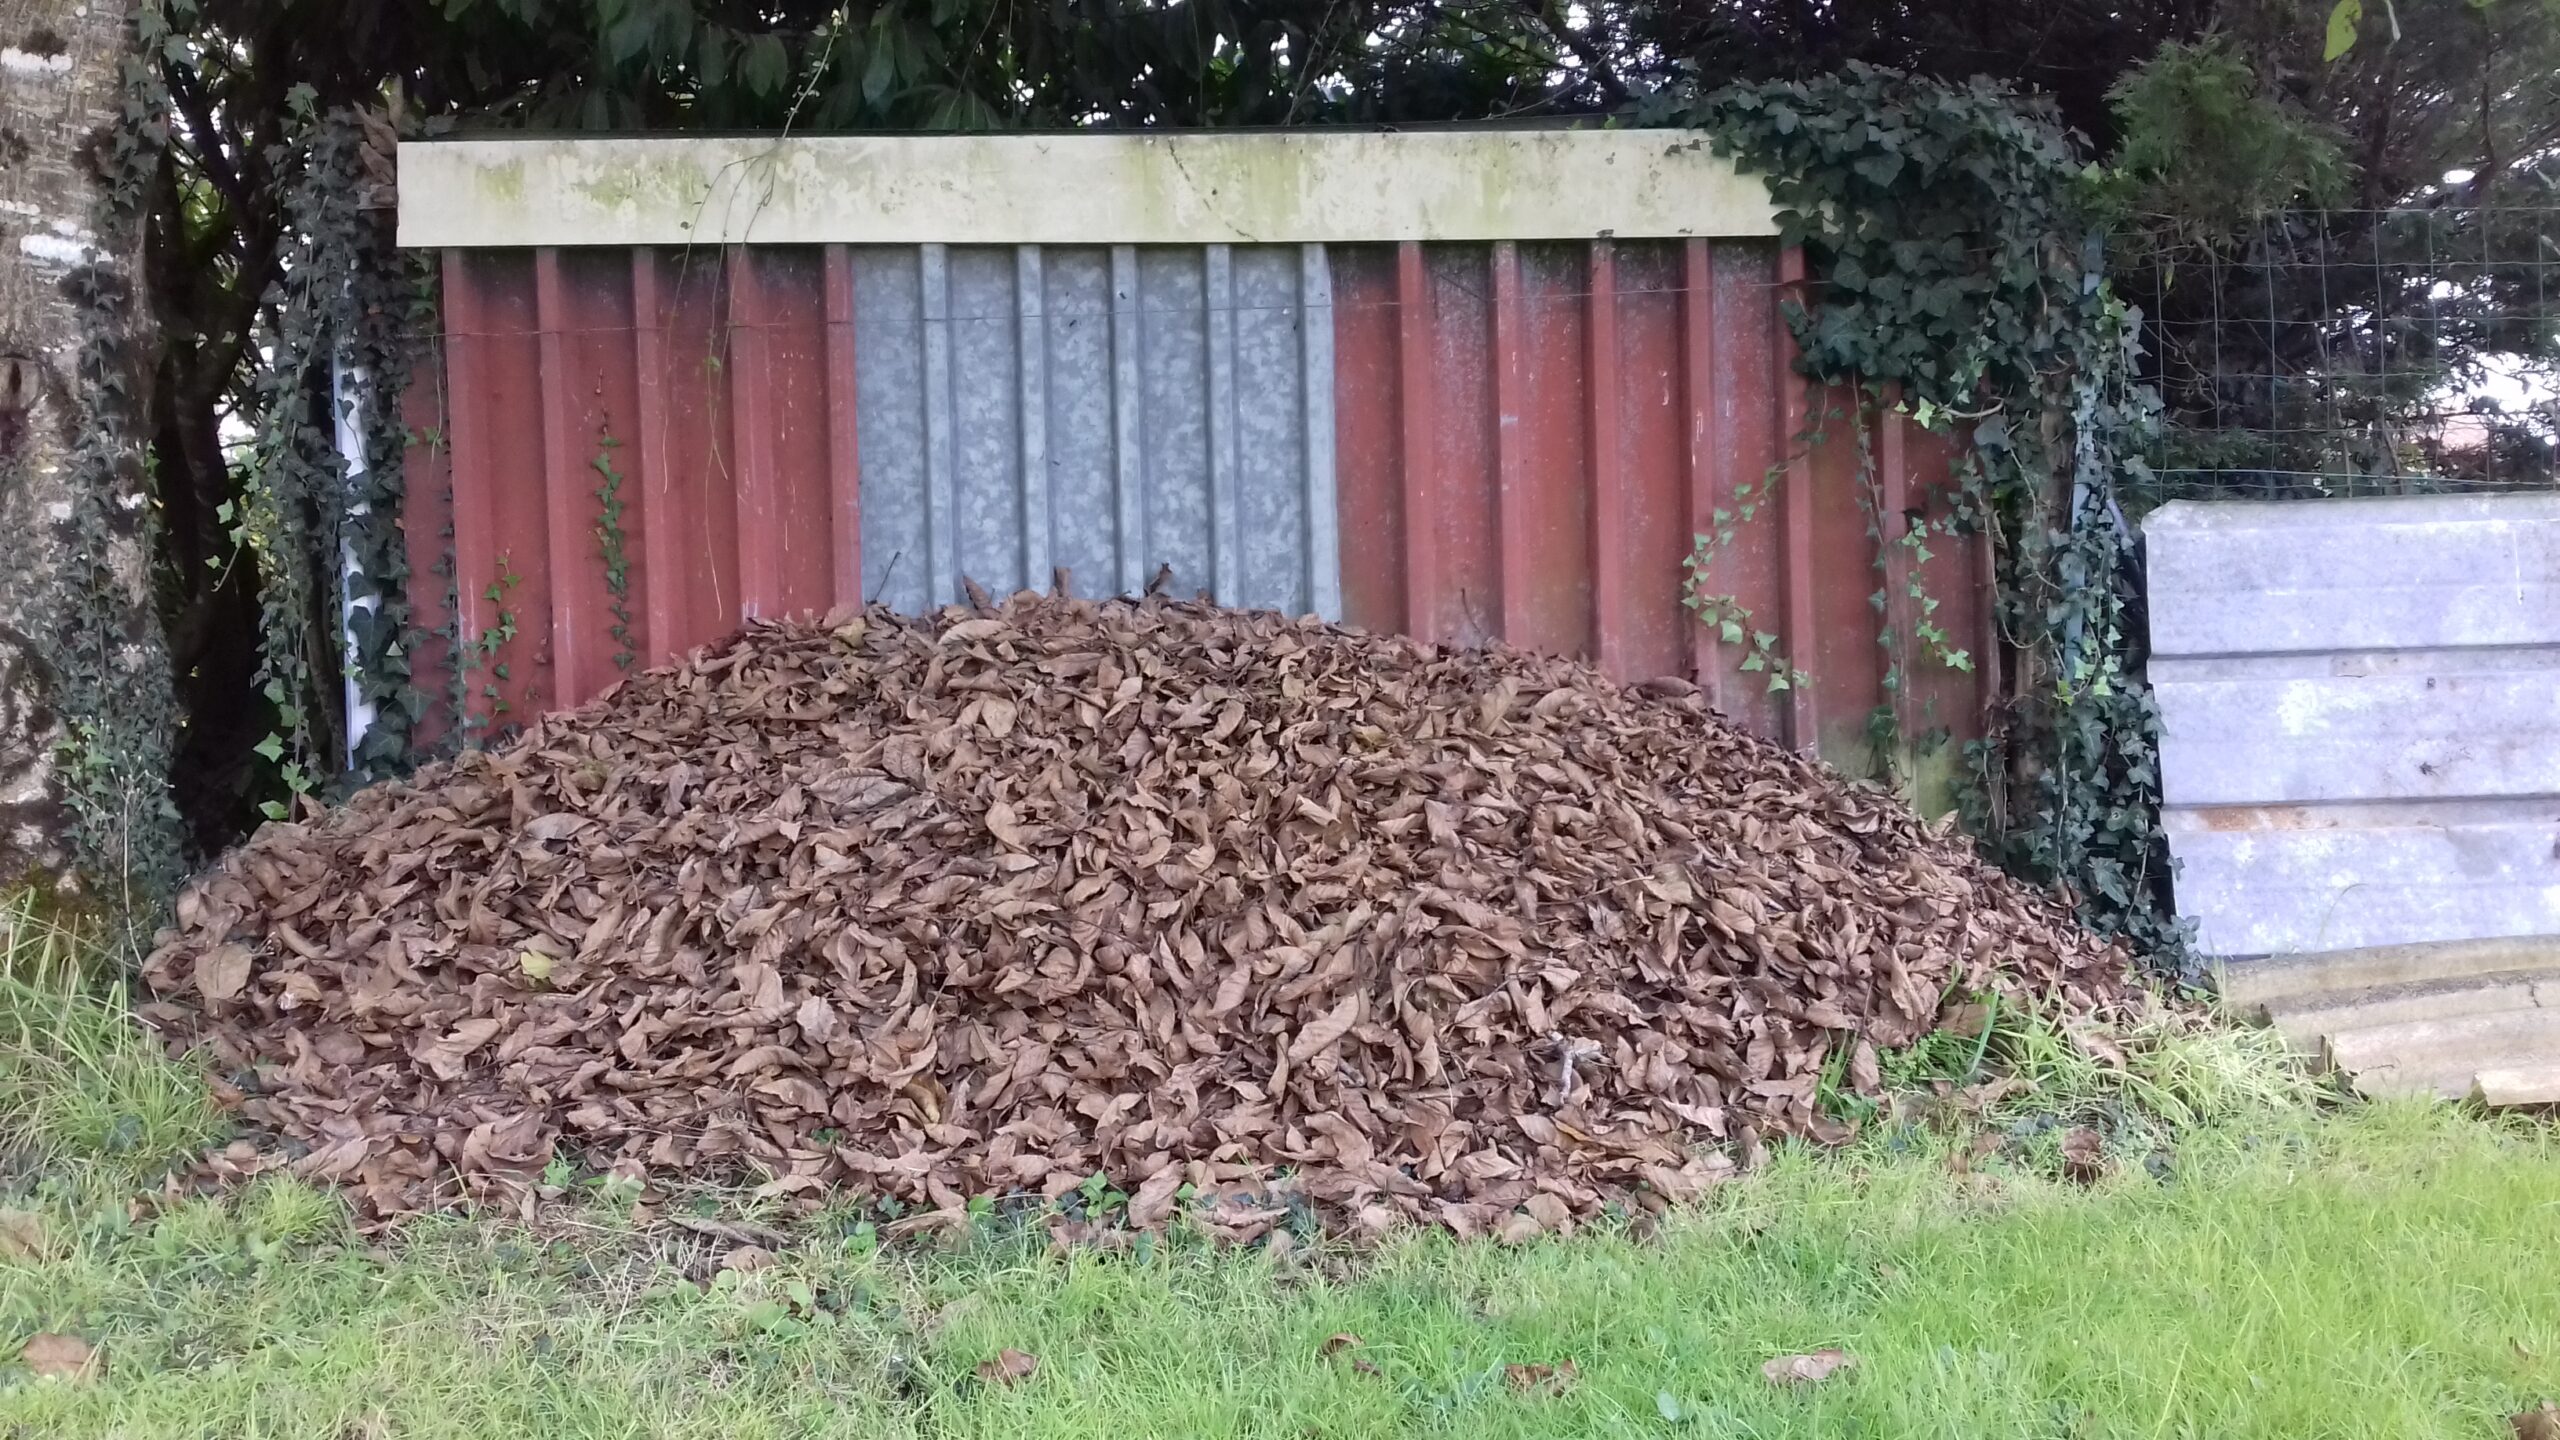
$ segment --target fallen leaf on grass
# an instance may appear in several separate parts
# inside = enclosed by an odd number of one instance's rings
[[[729,1251],[722,1259],[721,1269],[743,1274],[756,1272],[771,1267],[777,1258],[771,1251],[757,1245],[742,1245]]]
[[[1976,1164],[1998,1150],[2003,1142],[1999,1133],[1986,1131],[1976,1135],[1964,1149],[1950,1156],[1947,1163],[1950,1173],[1961,1176],[1970,1173]]]
[[[1007,1348],[1000,1351],[996,1358],[981,1363],[976,1370],[981,1381],[987,1384],[1010,1386],[1033,1375],[1039,1363],[1037,1357],[1022,1351]]]
[[[1541,1393],[1560,1395],[1570,1388],[1578,1378],[1578,1370],[1574,1361],[1569,1359],[1556,1363],[1507,1364],[1504,1368],[1505,1378],[1513,1390],[1523,1393]]]
[[[2546,1399],[2534,1409],[2514,1414],[2508,1418],[2515,1440],[2560,1440],[2560,1406]]]
[[[2064,1176],[2076,1184],[2089,1185],[2103,1177],[2107,1169],[2104,1138],[2096,1130],[2080,1126],[2068,1133],[2062,1141],[2061,1153]]]
[[[1983,1002],[1969,1002],[1947,1008],[1939,1017],[1939,1028],[1949,1035],[1960,1038],[1979,1038],[1991,1023],[1992,1016],[1989,1005]]]
[[[1344,1350],[1362,1347],[1366,1342],[1356,1334],[1348,1332],[1338,1332],[1329,1336],[1319,1347],[1319,1356],[1328,1358]]]
[[[1770,1384],[1784,1386],[1817,1383],[1826,1380],[1836,1372],[1854,1367],[1858,1362],[1855,1356],[1837,1348],[1824,1348],[1813,1352],[1777,1357],[1763,1364],[1762,1374]]]
[[[1355,1359],[1352,1363],[1352,1368],[1355,1373],[1375,1378],[1382,1378],[1382,1371],[1374,1364],[1364,1359]]]
[[[40,1333],[26,1340],[21,1357],[37,1377],[86,1380],[94,1377],[99,1353],[90,1343],[76,1336],[47,1333]]]
[[[42,1216],[35,1212],[18,1209],[0,1209],[0,1258],[37,1258],[45,1248],[46,1229]]]

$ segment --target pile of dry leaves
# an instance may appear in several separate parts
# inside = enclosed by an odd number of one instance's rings
[[[316,823],[272,826],[193,885],[147,966],[152,1020],[226,1071],[248,1121],[382,1214],[488,1193],[537,1174],[555,1154],[655,1176],[763,1174],[784,1193],[843,1185],[955,1212],[973,1195],[1064,1192],[1100,1171],[1130,1190],[1133,1222],[1161,1223],[1187,1182],[1204,1221],[1241,1237],[1273,1224],[1287,1195],[1370,1226],[1408,1218],[1471,1232],[1562,1226],[1612,1200],[1655,1206],[1711,1180],[1766,1135],[1822,1131],[1814,1094],[1827,1059],[1843,1053],[1848,1085],[1873,1087],[1877,1052],[1925,1032],[1952,986],[1993,986],[2089,1010],[2121,993],[2123,958],[1882,794],[1723,724],[1682,681],[1622,689],[1578,664],[1507,652],[1453,652],[1276,616],[1157,601],[1099,604],[1024,597],[919,623],[876,611],[813,625],[763,625],[523,736],[365,793]]]

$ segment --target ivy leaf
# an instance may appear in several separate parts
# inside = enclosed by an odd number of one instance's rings
[[[697,42],[696,67],[699,82],[705,90],[717,90],[725,85],[729,77],[729,32],[716,26],[705,26]]]
[[[892,46],[876,39],[870,48],[862,79],[862,92],[866,102],[877,106],[885,99],[895,84],[896,76],[896,58]]]
[[[2323,58],[2325,62],[2334,62],[2349,52],[2356,43],[2364,11],[2362,0],[2338,0],[2328,16]]]
[[[281,760],[283,748],[283,741],[280,735],[269,732],[253,749],[255,753],[272,763]]]
[[[779,35],[767,31],[747,40],[738,64],[739,78],[750,92],[759,96],[774,96],[780,94],[787,83],[789,71],[789,55]]]
[[[1744,642],[1745,634],[1741,625],[1733,619],[1726,619],[1719,623],[1720,638],[1726,643],[1738,644]]]
[[[646,8],[636,8],[606,28],[604,48],[609,62],[617,65],[628,62],[644,52],[656,26],[656,16]]]

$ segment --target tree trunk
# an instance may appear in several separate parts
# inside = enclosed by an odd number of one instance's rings
[[[119,0],[0,0],[0,887],[30,877],[66,886],[84,878],[99,901],[143,909],[175,876],[178,860],[168,790],[172,692],[148,562],[151,518],[142,455],[145,385],[139,306],[141,184],[155,160],[146,126],[125,125],[128,61],[138,62],[135,9]]]

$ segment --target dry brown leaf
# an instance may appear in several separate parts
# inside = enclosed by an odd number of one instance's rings
[[[1568,1359],[1555,1363],[1507,1364],[1504,1368],[1505,1379],[1513,1390],[1524,1393],[1535,1392],[1550,1394],[1561,1394],[1570,1389],[1578,1378],[1578,1370],[1574,1361]]]
[[[1174,1210],[1176,1193],[1184,1182],[1184,1174],[1179,1166],[1167,1165],[1141,1184],[1128,1202],[1128,1219],[1131,1226],[1140,1229],[1152,1229],[1163,1223]]]
[[[1975,1134],[1965,1147],[1949,1156],[1947,1164],[1950,1172],[1957,1175],[1967,1175],[1982,1160],[1999,1150],[2003,1142],[2002,1135],[1986,1130]]]
[[[981,1381],[988,1384],[1010,1386],[1030,1377],[1036,1372],[1039,1363],[1037,1357],[1015,1349],[1005,1348],[993,1359],[983,1362],[976,1369]]]
[[[24,1209],[0,1208],[0,1258],[24,1259],[41,1257],[47,1248],[49,1227],[40,1213]]]
[[[1845,1369],[1853,1368],[1859,1361],[1854,1355],[1836,1348],[1825,1348],[1810,1352],[1776,1357],[1764,1363],[1761,1373],[1770,1384],[1785,1386],[1818,1383]]]
[[[2067,1179],[2082,1185],[2091,1184],[2103,1177],[2108,1168],[2104,1137],[2093,1128],[2078,1127],[2065,1134],[2060,1147],[2063,1172]]]
[[[1953,1036],[1964,1038],[1979,1038],[1991,1023],[1991,1008],[1986,1002],[1974,1001],[1951,1006],[1939,1017],[1938,1028]]]
[[[832,1005],[822,996],[812,994],[803,999],[793,1019],[805,1039],[814,1044],[823,1045],[832,1039],[838,1028],[838,1016]]]
[[[777,1258],[772,1251],[758,1245],[741,1245],[727,1252],[721,1259],[721,1269],[739,1273],[752,1273],[769,1268],[776,1263]]]
[[[1351,1363],[1351,1368],[1355,1373],[1372,1378],[1382,1378],[1383,1373],[1379,1367],[1368,1360],[1355,1358]]]
[[[246,986],[252,970],[253,954],[247,946],[236,943],[226,943],[212,948],[195,963],[194,980],[196,991],[208,1002],[222,1002],[236,998]]]
[[[1304,1064],[1347,1035],[1357,1021],[1362,998],[1356,993],[1346,996],[1322,1016],[1306,1025],[1289,1048],[1287,1057],[1291,1065]]]
[[[1349,1332],[1337,1332],[1327,1337],[1318,1348],[1319,1356],[1330,1357],[1346,1349],[1360,1348],[1366,1343],[1359,1335]]]
[[[2560,1440],[2560,1406],[2546,1399],[2533,1409],[2513,1414],[2508,1419],[2515,1440]]]
[[[89,1342],[77,1336],[49,1333],[39,1333],[29,1338],[22,1348],[22,1358],[36,1377],[83,1381],[94,1379],[103,1359],[98,1349]]]
[[[421,1043],[415,1053],[417,1059],[438,1079],[451,1080],[460,1078],[470,1055],[496,1037],[504,1023],[492,1017],[461,1022],[445,1035]]]

